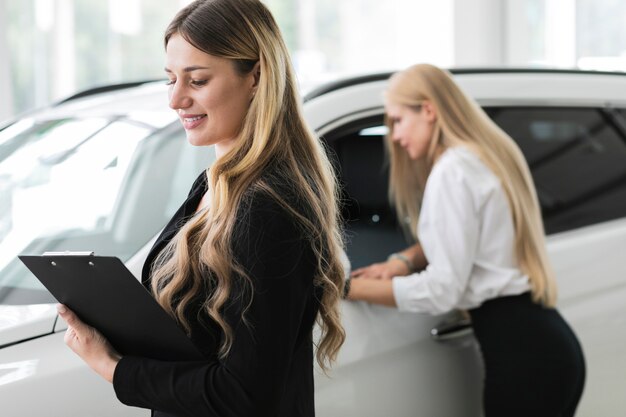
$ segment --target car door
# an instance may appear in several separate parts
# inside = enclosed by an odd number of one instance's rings
[[[549,253],[559,286],[559,309],[581,340],[587,361],[587,381],[579,410],[581,415],[614,415],[615,411],[626,409],[626,400],[622,395],[626,370],[626,334],[624,323],[626,315],[626,283],[623,272],[626,268],[626,133],[625,110],[600,104],[583,106],[574,98],[552,103],[527,97],[519,101],[490,92],[485,109],[491,118],[517,141],[529,164],[537,188],[547,235]],[[317,378],[318,408],[321,416],[350,415],[384,415],[393,409],[393,416],[426,415],[467,416],[480,414],[481,365],[479,352],[471,337],[466,337],[455,316],[432,317],[404,314],[391,309],[346,301],[343,306],[347,341],[331,379]],[[384,160],[381,98],[385,80],[365,79],[313,96],[304,109],[332,153],[341,179],[348,236],[347,252],[354,268],[383,259],[406,244],[392,212],[386,204],[386,173]],[[452,330],[447,341],[430,340],[430,331],[449,321]],[[480,83],[467,85],[471,94],[480,98]],[[549,95],[549,84],[539,82]]]
[[[468,417],[481,416],[482,364],[478,348],[461,314],[457,312],[439,316],[433,316],[399,312],[395,309],[358,302],[344,301],[342,305],[342,320],[347,338],[329,378],[319,373],[316,379],[316,411],[320,417],[348,416],[393,417],[425,416]],[[385,130],[380,96],[382,83],[361,85],[325,94],[306,103],[305,110],[329,152],[337,171],[341,187],[342,212],[346,229],[346,252],[353,268],[384,260],[388,255],[405,247],[408,243],[388,202],[387,193],[387,177],[383,141]],[[432,329],[439,329],[439,339],[431,335]]]

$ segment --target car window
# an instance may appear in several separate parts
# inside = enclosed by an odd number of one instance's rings
[[[61,153],[71,149],[106,125],[106,119],[93,118],[85,120],[59,119],[41,122],[36,125],[32,120],[26,119],[15,124],[0,132],[0,162],[10,158],[11,162],[3,163],[2,169],[6,172],[18,165],[18,169],[23,161],[28,164],[40,157],[44,158],[51,153]],[[42,145],[37,145],[43,138],[55,140],[47,140]]]
[[[603,110],[591,108],[551,108],[486,108],[487,112],[498,125],[516,140],[528,161],[535,183],[543,214],[547,234],[564,231],[622,217],[626,215],[626,141]]]
[[[617,122],[622,131],[622,132],[626,132],[626,109],[622,108],[620,109],[615,109],[615,113],[617,117]]]
[[[404,249],[409,241],[398,224],[394,210],[390,207],[388,199],[388,167],[385,161],[384,136],[386,132],[382,115],[349,123],[324,136],[338,175],[341,188],[342,213],[346,235],[346,251],[353,269],[383,260],[391,253]]]
[[[35,121],[31,118],[25,118],[20,120],[2,127],[0,131],[0,155],[7,154],[9,153],[4,150],[8,148],[8,143],[13,142],[19,141],[18,137],[23,133],[33,127]]]
[[[601,109],[561,108],[510,108],[492,107],[485,109],[495,122],[516,140],[529,163],[538,193],[547,235],[626,216],[626,140]],[[342,212],[346,227],[348,255],[354,268],[385,259],[387,254],[401,249],[408,241],[398,224],[394,211],[388,203],[388,173],[383,139],[386,131],[382,115],[351,122],[324,135],[336,167],[342,189]]]
[[[212,151],[195,148],[187,143],[183,131],[178,124],[162,129],[157,129],[147,124],[121,118],[111,120],[95,119],[41,121],[15,135],[20,141],[4,137],[1,145],[12,145],[10,151],[0,147],[0,279],[0,304],[31,304],[55,301],[16,257],[20,254],[40,254],[46,251],[91,250],[101,255],[112,255],[126,261],[160,230],[182,202],[196,176],[213,161]]]

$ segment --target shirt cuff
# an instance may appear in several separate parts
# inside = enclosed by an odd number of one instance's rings
[[[455,300],[453,294],[453,288],[447,287],[440,282],[432,282],[427,272],[416,273],[403,277],[393,277],[392,282],[393,294],[396,302],[397,308],[401,311],[416,313],[424,313],[434,315],[442,314],[447,312],[454,308],[455,304]]]
[[[408,276],[400,276],[392,278],[392,285],[393,295],[398,309],[399,311],[420,312],[415,310],[415,301],[411,295],[415,293],[416,279],[419,279],[413,274]]]
[[[128,405],[131,399],[135,397],[137,394],[133,376],[135,369],[137,360],[135,358],[124,356],[119,361],[115,369],[112,382],[115,393],[119,401]]]

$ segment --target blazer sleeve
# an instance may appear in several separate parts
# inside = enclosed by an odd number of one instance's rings
[[[136,357],[122,357],[116,368],[112,384],[118,398],[124,404],[158,410],[182,416],[276,416],[287,383],[294,350],[303,333],[310,335],[312,323],[304,319],[305,307],[313,293],[314,262],[311,249],[290,215],[269,197],[256,193],[250,203],[242,204],[244,213],[240,217],[233,239],[235,257],[248,274],[253,284],[253,297],[231,294],[231,302],[225,312],[225,318],[233,328],[234,338],[230,352],[224,360],[208,360],[204,362],[166,362]],[[245,322],[241,318],[241,311],[245,311]]]

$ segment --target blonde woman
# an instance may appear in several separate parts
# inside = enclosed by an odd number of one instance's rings
[[[490,121],[480,107],[463,93],[446,71],[426,64],[411,67],[392,76],[385,97],[390,163],[390,193],[400,219],[410,219],[411,230],[418,243],[402,252],[390,255],[387,261],[353,271],[348,298],[397,307],[405,311],[438,314],[455,309],[467,309],[472,319],[475,335],[481,347],[485,365],[484,407],[486,416],[543,416],[558,417],[573,416],[583,389],[585,374],[584,358],[577,338],[556,310],[556,285],[546,251],[541,215],[531,175],[521,152],[511,138]]]
[[[163,308],[181,325],[207,358],[200,362],[162,362],[147,358],[120,356],[97,331],[83,323],[63,305],[58,308],[69,326],[65,339],[68,345],[113,386],[119,400],[128,405],[153,409],[155,416],[314,416],[312,328],[316,319],[322,328],[316,351],[318,363],[325,369],[335,358],[344,337],[337,310],[343,287],[343,269],[339,258],[342,245],[338,227],[334,175],[318,141],[304,124],[288,53],[274,19],[264,5],[256,0],[198,0],[181,10],[166,30],[165,41],[170,107],[178,113],[191,145],[215,147],[217,161],[195,181],[188,197],[157,240],[145,264],[142,280]]]

